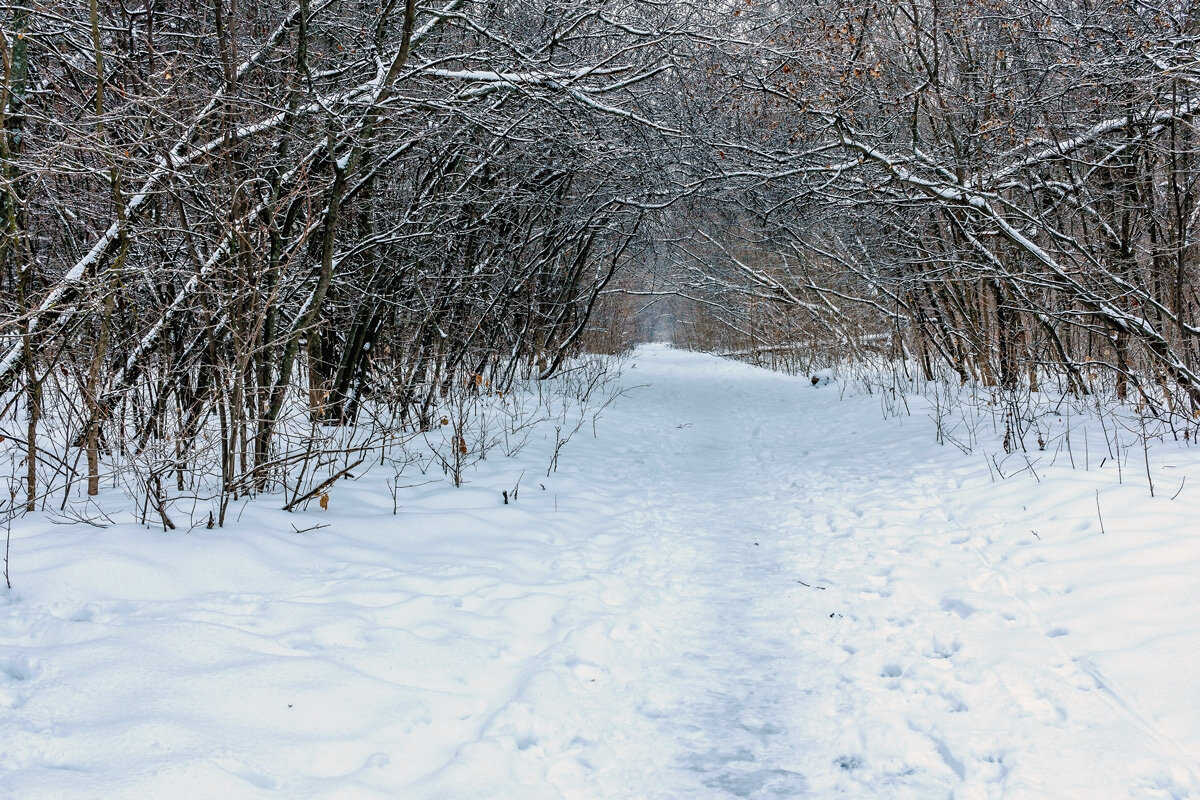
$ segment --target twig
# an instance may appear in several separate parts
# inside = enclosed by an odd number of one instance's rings
[[[307,528],[301,529],[297,528],[294,524],[292,526],[295,533],[300,534],[329,527],[331,526],[327,523],[323,524],[317,524]]]
[[[161,480],[158,473],[152,472],[147,480],[145,489],[148,502],[158,513],[165,532],[169,530],[175,530],[176,526],[170,518],[167,512],[167,503],[162,490]]]
[[[317,496],[363,462],[365,458],[359,458],[358,460],[336,473],[309,492],[287,504],[283,509],[290,512],[298,505],[312,499]]]
[[[1171,498],[1171,500],[1175,500],[1179,496],[1183,489],[1186,482],[1186,475],[1184,475],[1179,488],[1176,492]]]
[[[995,454],[992,454],[991,457],[992,464],[995,466],[997,474],[999,474],[1001,479],[1007,479],[1008,476],[1005,476],[1001,469],[999,464],[995,461]]]
[[[1104,526],[1101,512],[1100,508],[1099,497],[1099,491],[1097,488],[1095,498],[1096,496],[1096,504],[1098,516],[1100,523],[1101,531],[1102,535],[1106,533]]]
[[[1036,472],[1034,468],[1034,462],[1031,462],[1027,455],[1023,453],[1024,457],[1027,463],[1027,468],[1034,477],[1037,483],[1040,483],[1040,478]]]

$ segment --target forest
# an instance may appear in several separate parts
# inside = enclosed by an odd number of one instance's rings
[[[1197,88],[1200,9],[1182,0],[892,0],[692,3],[685,0],[208,0],[0,1],[0,455],[5,513],[64,508],[118,487],[136,499],[145,520],[173,529],[187,503],[192,524],[224,525],[230,501],[280,491],[291,505],[320,497],[331,481],[420,437],[452,473],[486,446],[470,409],[562,374],[580,353],[618,353],[651,336],[784,369],[855,360],[889,363],[929,380],[977,384],[1019,397],[1046,390],[1127,404],[1190,438],[1200,404]]]

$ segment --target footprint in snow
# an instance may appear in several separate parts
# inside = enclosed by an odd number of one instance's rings
[[[962,644],[960,640],[956,639],[948,641],[935,637],[924,654],[927,658],[934,659],[950,659],[961,650]]]
[[[272,790],[279,788],[280,783],[265,772],[246,763],[227,758],[221,760],[221,766],[229,773],[243,780],[259,789]]]
[[[803,774],[783,769],[760,769],[744,772],[729,771],[705,780],[705,784],[711,788],[723,790],[734,797],[749,798],[768,797],[789,798],[807,795],[807,782]]]
[[[0,658],[0,707],[19,708],[27,701],[31,690],[27,685],[30,680],[35,677],[37,670],[36,664],[25,657]]]
[[[958,598],[950,597],[944,597],[941,603],[941,607],[943,611],[954,613],[962,619],[966,619],[972,616],[977,610],[975,607]]]
[[[54,615],[71,622],[84,622],[107,623],[132,614],[137,610],[137,604],[127,601],[109,601],[105,602],[94,602],[78,608],[64,616]]]
[[[25,657],[12,657],[10,658],[0,659],[0,679],[13,683],[20,683],[30,680],[35,674],[35,666]]]
[[[860,757],[853,755],[842,755],[834,760],[834,764],[840,769],[844,771],[853,771],[862,767],[864,763]]]

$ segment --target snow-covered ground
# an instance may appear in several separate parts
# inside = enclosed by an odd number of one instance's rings
[[[880,398],[653,345],[637,351],[620,380],[632,389],[603,419],[567,444],[558,471],[545,477],[548,444],[536,442],[514,459],[491,457],[469,472],[460,490],[440,482],[404,491],[397,515],[381,474],[335,487],[328,509],[285,515],[269,498],[236,510],[241,521],[224,529],[165,533],[122,523],[102,529],[27,516],[12,530],[13,589],[0,604],[0,796],[7,798],[606,798],[1180,798],[1200,794],[1200,452],[1168,441],[1148,453],[1158,496],[1150,498],[1140,447],[1103,463],[1094,440],[1084,470],[1081,427],[1075,433],[1072,470],[1060,430],[1032,468],[1001,480],[985,454],[937,445],[926,401],[911,397],[912,417],[883,418]],[[517,501],[501,501],[520,479]]]

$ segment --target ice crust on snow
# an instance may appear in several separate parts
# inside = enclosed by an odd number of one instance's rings
[[[633,388],[589,436],[571,441],[556,473],[523,483],[517,502],[501,503],[520,473],[543,474],[554,441],[535,442],[517,457],[483,460],[460,489],[436,483],[407,491],[396,516],[381,474],[337,485],[328,509],[287,515],[260,499],[228,529],[165,534],[123,524],[101,530],[26,516],[12,528],[14,586],[0,605],[0,798],[54,798],[1182,798],[1200,795],[1200,690],[1195,679],[1200,648],[1200,457],[1166,442],[1149,454],[1157,479],[1185,487],[1173,501],[1107,466],[1071,470],[1063,458],[999,481],[981,456],[937,445],[922,397],[909,398],[912,417],[882,419],[877,397],[811,387],[810,382],[657,345],[638,350],[624,380]]]

